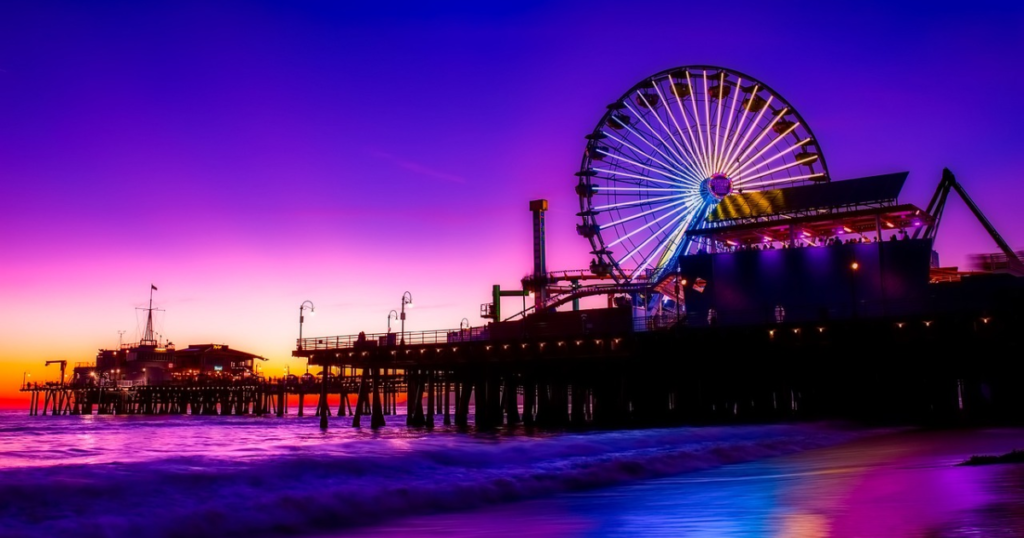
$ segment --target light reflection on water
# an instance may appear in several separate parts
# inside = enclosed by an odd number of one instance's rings
[[[1024,465],[1011,464],[961,468],[955,464],[974,454],[999,454],[1024,447],[1024,429],[993,429],[970,431],[937,431],[894,434],[786,456],[542,500],[518,503],[461,514],[443,514],[402,520],[381,526],[365,528],[344,536],[427,536],[468,537],[500,535],[542,537],[601,536],[618,537],[665,536],[699,538],[913,538],[1024,537]]]

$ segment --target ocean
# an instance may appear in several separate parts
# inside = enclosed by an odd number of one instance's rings
[[[317,417],[189,416],[28,416],[26,411],[0,411],[0,537],[129,537],[138,538],[412,536],[561,536],[818,537],[928,538],[1024,536],[1024,465],[956,466],[974,454],[1000,454],[1024,447],[1024,428],[921,430],[906,428],[865,428],[838,422],[660,428],[587,432],[515,431],[478,432],[440,426],[431,431],[404,427],[404,416],[389,416],[391,424],[379,430],[350,428],[351,417],[332,417],[329,431],[320,432]]]

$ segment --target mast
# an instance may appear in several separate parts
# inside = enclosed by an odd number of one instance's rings
[[[149,304],[149,308],[147,309],[147,322],[145,332],[140,344],[141,345],[158,345],[154,337],[153,326],[153,308],[152,304],[153,300],[153,291],[157,290],[156,286],[151,284],[151,290]]]

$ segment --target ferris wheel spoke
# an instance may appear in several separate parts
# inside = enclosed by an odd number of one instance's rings
[[[641,198],[631,201],[592,207],[592,209],[596,211],[604,211],[610,209],[620,208],[646,204],[650,204],[667,200],[671,200],[689,196],[688,192],[674,195],[649,198]]]
[[[747,160],[745,165],[731,174],[736,177],[740,177],[750,171],[756,170],[767,165],[772,162],[787,155],[811,141],[810,138],[803,139],[785,149],[780,151],[774,155],[762,161],[757,161],[758,157],[771,147],[783,137],[779,137],[772,140],[770,144],[764,148],[757,154]]]
[[[697,176],[702,176],[706,177],[706,170],[702,170],[698,157],[687,141],[672,110],[671,106],[665,98],[661,90],[659,85],[655,83],[654,87],[660,98],[665,104],[665,109],[674,126],[679,137],[679,141],[677,141],[671,130],[666,126],[666,131],[670,137],[684,155],[691,168]],[[668,77],[669,83],[672,84],[671,76]],[[696,178],[698,182],[703,178]],[[678,93],[676,95],[678,100]],[[683,149],[684,145],[686,149]]]
[[[638,180],[678,187],[680,183],[656,179],[646,176],[637,175],[621,171],[617,171],[601,168],[593,168],[595,171],[622,176]],[[623,181],[616,178],[603,176],[598,176],[604,179],[615,181]]]
[[[650,147],[650,148],[669,161],[675,160],[670,156],[666,154],[645,136],[640,131],[636,130],[629,126],[624,127]],[[629,145],[622,141],[622,143],[626,145],[636,152],[638,152],[646,158],[651,159],[651,156],[637,147]],[[610,138],[613,135],[607,134]],[[671,168],[671,165],[666,167]]]
[[[676,84],[673,80],[670,74],[669,79],[674,93],[676,97],[677,107],[686,127],[686,134],[690,140],[691,152],[701,164],[703,177],[710,177],[710,168],[709,164],[700,150],[699,144],[689,120],[689,113],[683,103],[684,99],[679,96]],[[696,98],[687,72],[687,87],[691,100],[697,99]],[[698,120],[694,118],[695,123]],[[678,122],[676,124],[678,129]]]
[[[684,247],[686,230],[691,226],[692,220],[697,211],[696,209],[689,212],[686,216],[675,228],[668,236],[665,242],[667,245],[656,267],[663,268],[675,257],[675,253]]]
[[[652,236],[655,237],[665,229],[674,224],[676,225],[672,231],[666,234],[666,240],[659,243],[659,245],[645,256],[634,271],[634,275],[641,273],[660,252],[664,250],[665,254],[662,258],[661,262],[665,262],[667,257],[670,259],[674,250],[678,248],[679,243],[678,239],[689,225],[695,212],[689,212],[679,216]],[[681,223],[675,224],[682,217],[687,217]],[[671,249],[667,248],[671,246]]]
[[[612,187],[594,186],[595,190],[598,195],[606,191],[629,191],[652,192],[678,192],[681,190],[677,188],[642,187]]]
[[[727,156],[727,164],[731,163],[738,160],[736,157],[742,149],[746,146],[750,136],[757,128],[765,112],[770,109],[769,105],[767,103],[758,113],[755,119],[751,120],[740,143],[734,147],[734,153]],[[768,103],[770,103],[772,99],[769,98]]]
[[[629,215],[618,220],[601,225],[601,228],[607,228],[623,224],[634,220],[669,208],[678,206],[686,203],[688,200],[680,200],[675,202],[664,204],[658,207],[653,208],[649,210],[636,213]]]
[[[742,77],[737,77],[736,85],[732,93],[732,101],[729,112],[724,136],[721,140],[721,151],[719,155],[719,161],[715,164],[716,168],[720,170],[725,167],[726,163],[724,154],[727,147],[727,143],[730,139],[730,133],[736,111],[736,105],[741,92]],[[721,124],[721,120],[719,117],[719,124]]]
[[[715,168],[716,170],[720,169],[720,144],[721,126],[723,102],[724,101],[725,75],[724,71],[721,71],[720,74],[718,88],[719,96],[716,102],[716,114],[715,131],[714,144]]]
[[[682,212],[686,212],[689,208],[689,206],[682,206],[667,212],[653,220],[633,230],[612,242],[607,245],[610,248],[615,246],[627,239],[644,230],[648,229],[664,219],[668,218],[677,213]]]
[[[608,138],[617,142],[621,145],[629,149],[633,154],[635,156],[642,159],[648,159],[668,169],[674,168],[673,166],[663,161],[635,146],[609,133],[605,133]],[[614,157],[614,155],[605,151],[599,151],[600,154]],[[652,146],[653,150],[657,151],[657,148]]]
[[[679,125],[671,106],[666,101],[666,107],[681,139],[685,143],[696,166],[698,173],[704,177],[708,177],[708,167],[699,154],[698,148],[683,105],[683,98],[680,97],[673,77],[669,74],[668,79],[680,113],[686,125],[685,133],[690,138],[689,142],[686,141],[686,137],[683,133],[684,131]],[[687,86],[690,95],[693,95],[692,88]]]
[[[685,179],[675,175],[668,171],[659,168],[646,165],[623,156],[619,155],[610,154],[607,156],[617,161],[618,161],[632,165],[640,169],[656,173],[669,179],[673,179],[681,183],[685,183]]]
[[[672,169],[673,167],[650,155],[638,148],[610,134],[607,134],[608,137],[618,142],[622,145],[629,148],[633,152],[642,158],[645,158],[657,163],[667,169]],[[700,181],[693,173],[692,169],[685,166],[676,170],[682,174],[686,175],[694,181]],[[615,158],[617,158],[617,156],[607,152],[600,151],[601,154]],[[657,147],[653,149],[657,151]]]
[[[626,104],[626,108],[632,112],[642,124],[646,127],[649,132],[657,138],[666,149],[673,153],[674,159],[666,155],[666,158],[675,161],[676,166],[682,167],[682,156],[677,154],[674,149],[662,136],[646,119],[628,104]],[[657,118],[657,113],[653,115]],[[659,153],[664,153],[659,150]]]
[[[707,150],[709,157],[709,164],[714,162],[715,158],[712,147],[712,130],[710,108],[710,88],[708,84],[707,70],[704,70],[702,75],[704,88],[703,97],[705,112],[705,123],[707,143]],[[712,172],[716,171],[712,167]]]
[[[773,119],[746,148],[740,156],[735,159],[735,163],[729,166],[732,169],[742,165],[748,154],[756,148],[768,133],[772,131],[781,118],[785,115],[789,108],[783,108],[781,113],[775,115]],[[784,132],[788,134],[795,126]]]
[[[652,167],[638,162],[620,155],[608,154],[609,157],[622,162],[628,163],[639,168],[647,170],[658,174],[669,179],[673,179],[682,184],[686,184],[687,180],[674,174],[669,171],[655,167]]]
[[[623,261],[631,258],[635,255],[652,241],[658,238],[658,235],[666,228],[672,225],[686,214],[685,213],[677,216],[669,222],[664,224],[659,230],[650,234],[649,237],[642,242],[632,250],[618,260],[617,262],[621,265]],[[651,253],[653,253],[663,247],[665,245],[662,243]],[[649,254],[644,258],[649,258],[651,254]],[[642,270],[639,266],[637,271]]]
[[[650,106],[645,96],[641,93],[637,92],[648,106],[664,132],[672,142],[672,144],[679,152],[673,151],[673,154],[679,158],[682,165],[682,161],[691,162],[686,152],[673,135],[672,131],[662,118],[655,108]],[[664,103],[667,111],[671,114],[671,108],[664,99],[656,82],[652,82],[652,85],[659,97],[659,102]],[[659,137],[664,144],[664,139]]]
[[[686,72],[688,85],[691,91],[691,107],[693,111],[694,123],[696,134],[695,136],[699,142],[706,167],[710,170],[710,160],[707,149],[705,145],[704,135],[700,128],[700,114],[698,110],[697,99],[697,93],[693,91],[693,87],[692,80],[688,71]]]
[[[729,135],[729,144],[723,157],[723,165],[727,165],[729,162],[729,158],[735,148],[737,140],[740,136],[744,129],[748,116],[751,112],[748,107],[741,107],[739,112],[737,114],[739,118],[735,132]],[[759,85],[755,84],[751,95],[756,95],[759,90]],[[771,99],[771,95],[768,102],[770,103]]]

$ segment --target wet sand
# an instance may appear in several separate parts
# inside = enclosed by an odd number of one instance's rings
[[[476,537],[481,536],[554,537],[600,536],[635,537],[659,536],[690,537],[903,538],[1024,537],[1024,463],[969,467],[955,465],[976,454],[1001,454],[1024,447],[1024,428],[993,428],[989,429],[919,431],[892,433],[801,453],[613,487],[469,511],[391,520],[383,525],[352,530],[331,536],[385,537],[412,536]]]

